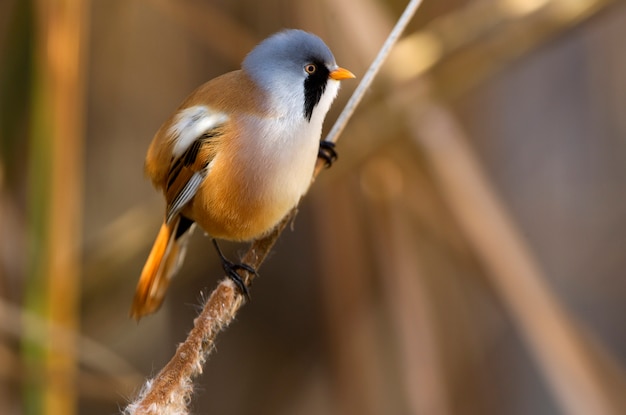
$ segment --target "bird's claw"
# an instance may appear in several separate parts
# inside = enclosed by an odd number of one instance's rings
[[[237,271],[242,270],[259,277],[257,271],[250,265],[243,263],[234,263],[225,257],[215,239],[213,239],[213,243],[221,260],[222,266],[227,276],[235,283],[241,294],[245,296],[248,301],[250,298],[249,291],[245,281]]]
[[[250,296],[248,288],[244,280],[241,276],[237,271],[240,270],[246,271],[257,276],[259,276],[257,272],[254,268],[247,264],[243,263],[234,263],[224,258],[222,260],[222,266],[226,274],[235,284],[241,293],[249,300]]]
[[[318,158],[323,159],[325,163],[325,167],[328,168],[332,166],[333,162],[337,160],[338,156],[335,147],[335,143],[330,141],[323,140],[320,141],[320,145],[318,153]]]

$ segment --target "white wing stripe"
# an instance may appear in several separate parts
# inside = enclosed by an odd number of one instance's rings
[[[181,111],[176,115],[176,120],[170,129],[170,134],[174,141],[173,152],[173,156],[176,158],[180,157],[196,139],[206,132],[215,128],[225,123],[228,119],[227,115],[223,113],[214,111],[205,106],[192,106]]]
[[[166,223],[169,223],[180,211],[195,195],[206,174],[205,170],[194,173],[190,179],[168,207],[166,219]]]

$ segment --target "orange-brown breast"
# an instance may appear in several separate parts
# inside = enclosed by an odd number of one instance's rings
[[[253,166],[241,164],[241,160],[237,155],[246,150],[238,147],[244,140],[229,140],[225,135],[222,150],[215,159],[208,174],[190,205],[190,209],[185,211],[206,231],[213,237],[224,239],[245,241],[258,237],[269,230],[280,218],[283,212],[277,212],[275,206],[265,198],[263,192],[264,188],[262,178],[264,166],[260,164]]]

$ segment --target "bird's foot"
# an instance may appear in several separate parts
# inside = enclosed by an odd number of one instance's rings
[[[325,167],[328,168],[332,166],[333,162],[337,160],[338,156],[336,151],[334,142],[322,140],[320,141],[320,145],[318,153],[318,158],[323,159],[325,163]]]
[[[227,275],[235,284],[239,290],[241,294],[245,296],[246,300],[250,300],[250,296],[248,288],[244,280],[241,276],[237,271],[239,270],[243,270],[255,275],[258,276],[258,274],[254,268],[247,264],[243,263],[234,263],[228,260],[222,260],[222,266]]]
[[[243,263],[235,263],[227,259],[221,250],[215,239],[213,239],[213,243],[221,260],[222,266],[227,276],[235,283],[241,294],[245,296],[248,301],[250,298],[249,291],[244,279],[242,277],[237,271],[243,270],[256,276],[258,276],[257,271],[250,265]]]

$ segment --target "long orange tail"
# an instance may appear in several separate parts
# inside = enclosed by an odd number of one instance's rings
[[[144,316],[152,313],[158,310],[161,305],[170,282],[182,260],[185,251],[184,240],[177,240],[174,236],[180,219],[175,219],[172,224],[163,223],[147,260],[144,266],[139,280],[137,286],[130,313],[131,317],[137,320]]]

